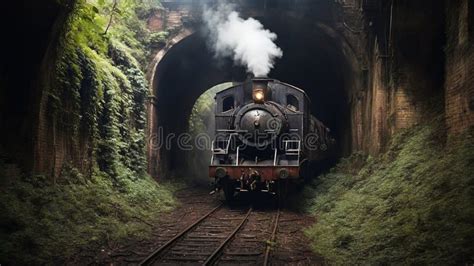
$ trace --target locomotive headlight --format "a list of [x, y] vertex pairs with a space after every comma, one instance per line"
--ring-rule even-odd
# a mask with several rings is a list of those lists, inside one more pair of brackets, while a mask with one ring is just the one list
[[253, 98], [255, 102], [260, 103], [264, 102], [265, 98], [265, 96], [263, 90], [255, 90], [253, 94]]

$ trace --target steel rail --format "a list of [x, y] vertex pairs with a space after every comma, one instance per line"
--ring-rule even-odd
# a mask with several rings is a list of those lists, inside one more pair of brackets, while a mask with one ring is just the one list
[[274, 220], [274, 225], [271, 238], [270, 240], [270, 244], [267, 244], [266, 250], [265, 253], [264, 261], [263, 265], [266, 266], [268, 265], [269, 261], [269, 257], [271, 249], [271, 244], [275, 241], [276, 235], [277, 230], [279, 221], [280, 213], [280, 209], [278, 208], [276, 216]]
[[168, 241], [160, 247], [151, 253], [149, 256], [139, 263], [140, 266], [143, 265], [150, 265], [156, 257], [159, 254], [183, 236], [194, 228], [204, 220], [214, 213], [223, 206], [223, 203], [222, 203], [203, 216], [198, 220], [189, 226], [174, 237]]
[[203, 264], [203, 265], [207, 266], [208, 265], [212, 265], [212, 264], [215, 260], [219, 254], [224, 248], [227, 244], [237, 233], [243, 226], [248, 219], [253, 210], [253, 209], [251, 206], [245, 217], [241, 222], [234, 230], [221, 244]]

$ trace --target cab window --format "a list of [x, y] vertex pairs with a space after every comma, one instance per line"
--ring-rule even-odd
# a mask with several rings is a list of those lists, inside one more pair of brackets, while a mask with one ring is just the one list
[[291, 95], [287, 95], [287, 108], [294, 111], [299, 111], [299, 102], [297, 98], [293, 95], [289, 94]]
[[222, 107], [223, 112], [226, 112], [230, 110], [234, 109], [234, 97], [232, 96], [226, 96], [228, 97], [224, 98], [223, 103], [223, 107], [222, 105], [223, 109]]

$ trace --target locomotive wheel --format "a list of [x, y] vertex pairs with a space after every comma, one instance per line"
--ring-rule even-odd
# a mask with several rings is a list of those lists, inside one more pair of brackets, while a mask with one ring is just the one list
[[232, 202], [234, 199], [235, 192], [235, 188], [230, 180], [227, 178], [224, 183], [223, 185], [223, 189], [226, 201], [228, 202]]

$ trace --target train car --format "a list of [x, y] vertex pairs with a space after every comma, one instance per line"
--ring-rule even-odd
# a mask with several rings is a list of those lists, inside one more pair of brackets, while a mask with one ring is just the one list
[[256, 78], [217, 93], [216, 98], [215, 121], [216, 135], [212, 145], [212, 156], [209, 168], [209, 175], [214, 181], [216, 192], [222, 189], [227, 200], [231, 202], [236, 192], [266, 192], [281, 196], [289, 181], [298, 182], [305, 178], [305, 173], [311, 173], [307, 168], [310, 162], [319, 161], [331, 156], [334, 145], [334, 140], [331, 136], [328, 128], [310, 113], [310, 100], [304, 91], [294, 86], [270, 78]]

